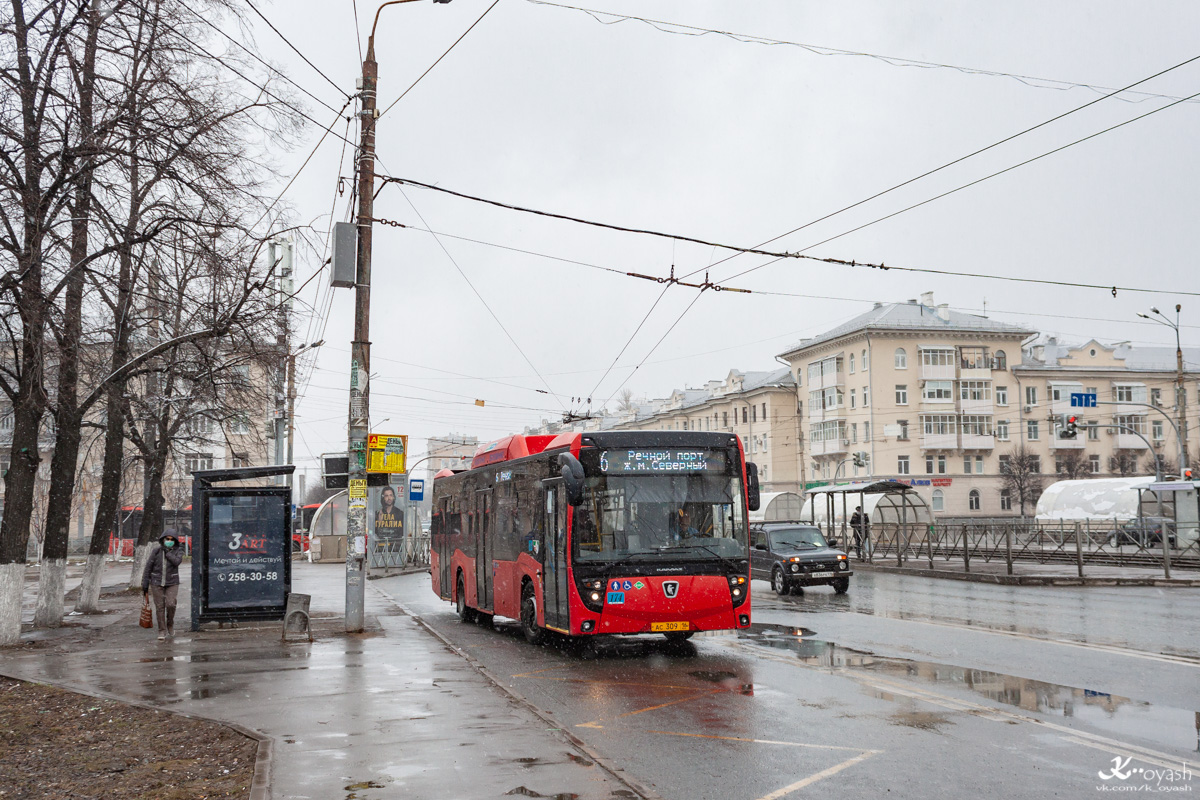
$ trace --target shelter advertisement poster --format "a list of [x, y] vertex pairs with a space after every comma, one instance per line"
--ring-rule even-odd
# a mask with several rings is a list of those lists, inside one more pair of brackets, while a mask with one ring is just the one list
[[287, 499], [277, 494], [255, 495], [212, 496], [208, 498], [207, 577], [208, 582], [207, 607], [214, 609], [229, 609], [283, 606], [286, 602], [287, 576], [284, 559], [290, 557], [290, 544], [287, 525]]
[[374, 473], [389, 473], [398, 474], [407, 472], [405, 466], [407, 446], [407, 435], [398, 435], [370, 434], [368, 440], [367, 471]]

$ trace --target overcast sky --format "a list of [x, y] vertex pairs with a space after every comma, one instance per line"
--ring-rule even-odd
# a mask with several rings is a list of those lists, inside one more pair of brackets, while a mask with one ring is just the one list
[[[1090, 89], [972, 72], [987, 71], [1120, 88], [1199, 55], [1200, 5], [1181, 2], [820, 2], [580, 1], [592, 9], [811, 45], [813, 49], [665, 33], [644, 23], [522, 0], [503, 0], [378, 124], [378, 171], [513, 204], [592, 220], [751, 247], [1103, 95]], [[499, 209], [421, 189], [391, 185], [378, 192], [374, 214], [444, 235], [375, 226], [371, 416], [376, 432], [410, 434], [415, 458], [426, 437], [454, 432], [492, 438], [559, 415], [590, 395], [596, 409], [624, 383], [638, 396], [655, 397], [739, 370], [770, 370], [785, 347], [884, 303], [934, 291], [937, 301], [1071, 338], [1173, 345], [1171, 329], [1137, 322], [1136, 312], [1182, 302], [1186, 344], [1200, 340], [1200, 298], [1049, 286], [785, 261], [730, 279], [770, 259], [746, 254], [712, 267], [711, 279], [755, 293], [705, 292], [625, 277], [595, 267], [663, 276], [701, 270], [731, 255], [729, 250], [601, 229]], [[1200, 104], [1191, 101], [807, 251], [811, 255], [932, 269], [1195, 292]], [[1114, 98], [774, 243], [769, 249], [799, 250], [1172, 102], [1162, 97], [1129, 94]], [[295, 450], [299, 466], [324, 451], [344, 450], [352, 291], [336, 290], [329, 305], [326, 274], [303, 293], [327, 342], [304, 366]], [[422, 2], [385, 9], [376, 35], [381, 107], [387, 107], [487, 9], [491, 0], [455, 0], [449, 6]], [[358, 35], [352, 0], [263, 0], [258, 8], [343, 91], [352, 91], [361, 69], [359, 50], [379, 2], [358, 0]], [[339, 176], [351, 177], [350, 153], [331, 135], [285, 195], [299, 221], [325, 229]], [[346, 100], [263, 24], [253, 34], [263, 56], [335, 109]], [[1200, 91], [1200, 60], [1138, 88], [1177, 98]], [[312, 125], [295, 151], [276, 155], [284, 177], [292, 177], [322, 133]], [[300, 252], [297, 273], [302, 282], [320, 265], [317, 255]], [[600, 379], [661, 294], [661, 300], [607, 377]], [[308, 99], [307, 113], [327, 124], [335, 114]], [[296, 343], [318, 338], [301, 315]], [[832, 54], [821, 47], [894, 58]], [[335, 211], [345, 221], [348, 190]], [[912, 60], [964, 68], [925, 68]]]

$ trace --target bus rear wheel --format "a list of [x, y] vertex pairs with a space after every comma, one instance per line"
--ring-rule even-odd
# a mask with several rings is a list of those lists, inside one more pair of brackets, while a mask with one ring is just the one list
[[542, 643], [545, 637], [545, 630], [537, 625], [537, 607], [533, 584], [530, 582], [525, 584], [522, 590], [520, 616], [521, 628], [525, 639], [529, 643], [535, 645]]
[[464, 582], [462, 574], [460, 572], [457, 579], [456, 596], [456, 610], [460, 621], [467, 623], [472, 622], [475, 617], [475, 611], [466, 605]]
[[667, 641], [672, 644], [680, 644], [690, 639], [694, 635], [694, 631], [678, 631], [676, 632], [668, 632], [664, 634]]

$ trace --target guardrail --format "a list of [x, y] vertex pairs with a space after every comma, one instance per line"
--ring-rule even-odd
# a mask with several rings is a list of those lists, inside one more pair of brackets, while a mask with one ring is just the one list
[[393, 539], [373, 539], [369, 556], [369, 568], [391, 568], [428, 567], [430, 563], [430, 535], [413, 536]]
[[1006, 564], [1008, 574], [1013, 574], [1013, 562], [1068, 563], [1075, 566], [1079, 577], [1084, 577], [1088, 566], [1121, 566], [1161, 568], [1165, 577], [1171, 578], [1171, 569], [1200, 570], [1200, 542], [1174, 540], [1175, 532], [1169, 531], [1165, 545], [1151, 527], [1145, 532], [1124, 527], [1133, 520], [1047, 523], [1033, 520], [934, 523], [925, 526], [892, 524], [871, 525], [866, 558], [870, 563], [894, 561], [899, 565], [924, 561], [931, 570], [952, 561], [961, 563], [964, 570], [970, 573], [972, 563], [1000, 561]]

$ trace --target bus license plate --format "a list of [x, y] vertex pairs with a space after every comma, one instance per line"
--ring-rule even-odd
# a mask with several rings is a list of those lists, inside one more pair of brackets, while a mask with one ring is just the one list
[[689, 623], [685, 620], [680, 622], [659, 622], [651, 624], [651, 632], [665, 632], [686, 631], [690, 629]]
[[814, 578], [829, 578], [834, 577], [835, 573], [830, 571], [824, 572], [815, 572], [810, 574], [809, 577]]

